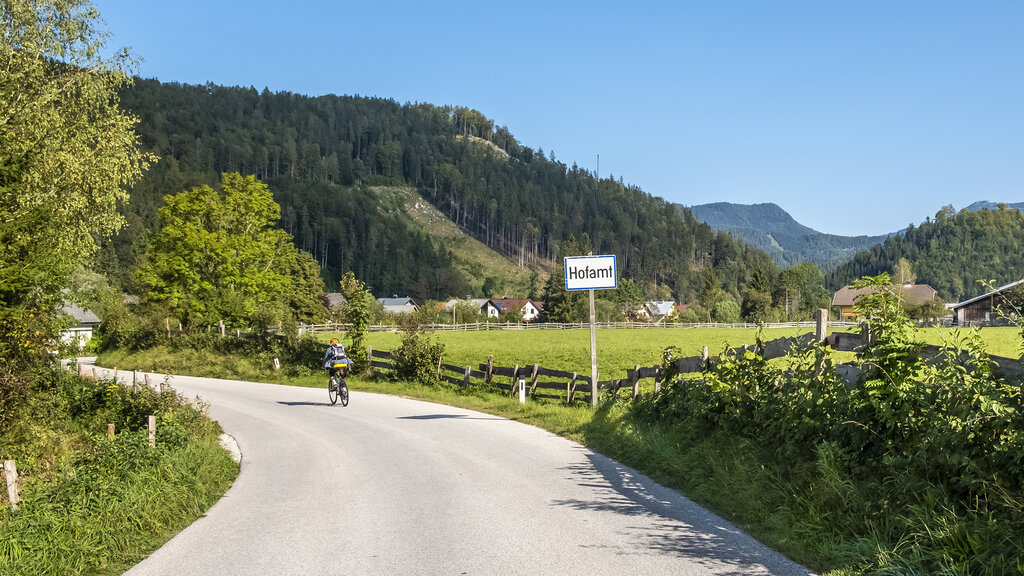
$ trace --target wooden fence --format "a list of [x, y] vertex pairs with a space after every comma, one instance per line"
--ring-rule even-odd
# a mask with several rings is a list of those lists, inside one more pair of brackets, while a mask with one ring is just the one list
[[[816, 326], [816, 321], [763, 324], [745, 323], [706, 323], [692, 324], [676, 323], [618, 322], [599, 322], [594, 325], [599, 329], [658, 329], [665, 328], [688, 329], [711, 328], [756, 328], [760, 327], [771, 328], [811, 328]], [[552, 330], [589, 329], [589, 322], [565, 323], [512, 323], [478, 322], [463, 324], [428, 324], [424, 326], [425, 330], [438, 332], [449, 331], [462, 332], [512, 330]], [[347, 332], [353, 325], [342, 323], [307, 325], [300, 326], [299, 333]], [[369, 325], [368, 332], [396, 332], [402, 330], [396, 325]], [[830, 322], [832, 327], [855, 327], [860, 324], [854, 322]]]
[[[445, 363], [441, 360], [437, 367], [438, 375], [442, 381], [464, 387], [477, 386], [486, 386], [498, 389], [511, 395], [516, 394], [520, 380], [524, 381], [526, 388], [526, 396], [530, 398], [542, 398], [563, 400], [569, 403], [580, 401], [590, 402], [591, 386], [591, 378], [577, 373], [546, 368], [538, 364], [508, 367], [494, 366], [492, 355], [486, 363], [480, 363], [475, 370], [471, 365], [461, 366]], [[391, 352], [369, 348], [367, 353], [371, 371], [376, 370], [394, 371], [394, 364]], [[611, 382], [599, 383], [608, 386]]]
[[[521, 379], [526, 383], [527, 397], [560, 399], [570, 403], [577, 401], [591, 401], [591, 378], [577, 373], [546, 368], [537, 364], [508, 367], [494, 366], [492, 355], [486, 363], [479, 364], [478, 369], [439, 362], [437, 369], [439, 377], [444, 381], [465, 387], [480, 385], [491, 386], [514, 395]], [[815, 332], [796, 337], [785, 337], [757, 345], [744, 345], [728, 350], [736, 355], [751, 351], [767, 360], [776, 359], [817, 342], [838, 351], [855, 351], [870, 340], [866, 333], [836, 332], [826, 336], [828, 326], [826, 310], [819, 311]], [[656, 394], [660, 389], [664, 374], [661, 366], [642, 367], [638, 365], [627, 371], [624, 378], [598, 381], [598, 390], [607, 390], [616, 395], [625, 387], [635, 399], [640, 395], [640, 381], [651, 379]], [[705, 345], [701, 355], [674, 359], [674, 366], [679, 373], [693, 373], [711, 370], [720, 361], [719, 357], [711, 357]], [[1017, 359], [995, 356], [990, 356], [994, 369], [1005, 378], [1019, 380], [1024, 378], [1024, 368]], [[370, 369], [395, 370], [390, 352], [368, 349]], [[852, 386], [857, 383], [865, 368], [854, 361], [836, 366], [836, 372]], [[927, 361], [933, 361], [945, 352], [940, 346], [924, 346], [921, 355]], [[965, 362], [970, 358], [963, 352], [959, 360]]]

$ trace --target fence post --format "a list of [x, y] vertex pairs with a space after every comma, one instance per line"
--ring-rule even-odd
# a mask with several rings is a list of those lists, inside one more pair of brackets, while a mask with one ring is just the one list
[[108, 439], [113, 439], [113, 438], [115, 434], [115, 425], [112, 423], [108, 423], [107, 434]]
[[828, 310], [823, 308], [817, 311], [815, 315], [816, 325], [816, 341], [820, 343], [824, 342], [827, 338], [828, 322]]
[[710, 369], [709, 360], [709, 351], [707, 346], [702, 346], [702, 355], [704, 370]]
[[443, 361], [443, 356], [439, 356], [438, 363], [437, 362], [436, 372], [439, 379], [441, 378], [441, 368]]
[[662, 371], [660, 366], [656, 367], [654, 388], [656, 393], [660, 392], [661, 388], [661, 379]]
[[95, 365], [92, 369], [92, 376], [94, 381], [98, 381], [99, 379]]
[[640, 366], [636, 364], [633, 373], [630, 380], [631, 380], [633, 399], [637, 398], [639, 395], [639, 372]]
[[372, 364], [373, 350], [372, 346], [367, 346], [366, 359], [367, 357], [367, 369], [366, 371], [368, 376], [372, 376], [373, 368]]
[[167, 338], [170, 339], [171, 335], [171, 333], [169, 321], [169, 317], [165, 317], [165, 325], [167, 334]]
[[493, 354], [488, 357], [487, 367], [487, 371], [485, 381], [488, 384], [490, 384], [492, 379], [493, 373]]
[[113, 369], [113, 378], [116, 384], [117, 380], [118, 382], [118, 376], [117, 378], [118, 372], [118, 370], [116, 366], [114, 366]]
[[219, 322], [219, 329], [221, 337], [225, 337], [225, 325], [222, 319]]
[[144, 381], [147, 388], [151, 388], [151, 386], [150, 377], [148, 373], [144, 375]]
[[575, 390], [575, 382], [577, 378], [577, 373], [573, 372], [571, 379], [567, 384], [567, 404], [571, 404], [572, 402]]
[[464, 378], [463, 385], [464, 387], [468, 387], [470, 383], [470, 377], [471, 367], [467, 365], [464, 369]]
[[535, 392], [538, 382], [539, 374], [539, 364], [534, 364], [533, 367], [531, 377], [531, 386], [530, 393], [531, 397]]
[[151, 447], [155, 447], [155, 442], [156, 420], [155, 415], [149, 415], [147, 424], [149, 437], [149, 443]]
[[5, 479], [7, 486], [8, 496], [11, 503], [11, 509], [15, 510], [19, 507], [20, 501], [18, 490], [18, 480], [15, 462], [12, 460], [5, 460], [3, 464]]
[[81, 378], [83, 373], [82, 367], [81, 363], [76, 361], [77, 371], [79, 377]]

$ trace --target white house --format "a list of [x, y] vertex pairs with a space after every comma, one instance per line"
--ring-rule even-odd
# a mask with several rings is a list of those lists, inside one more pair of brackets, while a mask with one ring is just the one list
[[75, 321], [75, 325], [68, 329], [61, 335], [61, 339], [64, 344], [73, 346], [81, 350], [92, 337], [94, 330], [99, 324], [100, 320], [96, 314], [90, 310], [82, 308], [76, 305], [66, 304], [61, 310], [62, 313], [67, 314], [73, 317]]
[[543, 308], [543, 303], [534, 301], [527, 299], [505, 299], [492, 299], [488, 301], [484, 308], [488, 316], [495, 318], [503, 314], [516, 310], [521, 311], [524, 322], [529, 322], [537, 318]]
[[390, 298], [379, 298], [377, 299], [383, 306], [385, 312], [390, 314], [407, 313], [412, 313], [418, 310], [418, 307], [410, 297], [398, 297], [397, 296]]

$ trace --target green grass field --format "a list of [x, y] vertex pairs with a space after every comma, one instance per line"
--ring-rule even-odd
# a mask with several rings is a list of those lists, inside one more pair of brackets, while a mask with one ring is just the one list
[[[590, 372], [590, 347], [589, 330], [545, 330], [462, 332], [436, 332], [429, 336], [446, 347], [444, 362], [461, 366], [469, 365], [475, 368], [493, 354], [495, 366], [531, 365], [536, 363], [548, 368], [577, 372], [588, 376]], [[755, 343], [758, 329], [726, 328], [667, 328], [663, 329], [613, 329], [597, 331], [599, 380], [625, 378], [625, 371], [636, 366], [652, 366], [661, 363], [662, 353], [666, 347], [677, 346], [685, 356], [700, 355], [703, 346], [708, 346], [710, 354], [715, 355], [725, 348]], [[995, 327], [979, 329], [990, 354], [1015, 358], [1020, 356], [1021, 332], [1014, 328]], [[927, 328], [920, 330], [920, 337], [928, 344], [940, 345], [951, 340], [957, 332], [967, 332], [967, 329]], [[402, 333], [369, 333], [368, 344], [378, 350], [390, 350], [400, 346]], [[760, 336], [765, 342], [779, 338], [798, 336], [812, 329], [765, 329]], [[337, 336], [347, 344], [344, 334], [323, 334], [317, 336], [325, 341]], [[836, 353], [841, 361], [853, 360], [853, 353]]]

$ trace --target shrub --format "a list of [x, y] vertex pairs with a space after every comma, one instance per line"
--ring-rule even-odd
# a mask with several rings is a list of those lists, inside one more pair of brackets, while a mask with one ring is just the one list
[[437, 368], [444, 353], [444, 345], [432, 342], [429, 336], [415, 328], [405, 332], [402, 338], [402, 344], [392, 352], [392, 359], [394, 363], [396, 378], [419, 382], [425, 385], [436, 385], [441, 383]]

